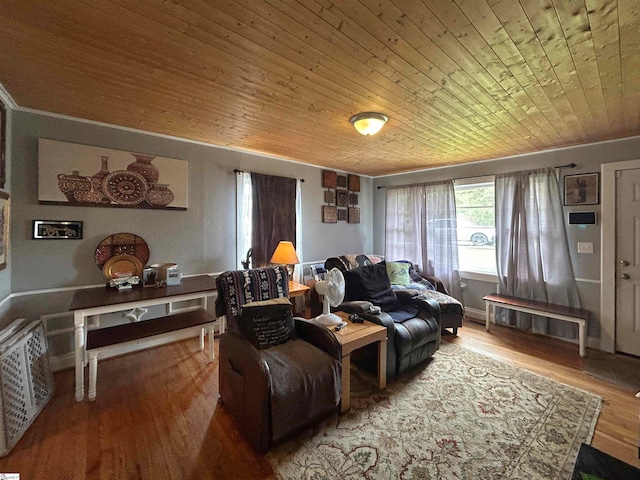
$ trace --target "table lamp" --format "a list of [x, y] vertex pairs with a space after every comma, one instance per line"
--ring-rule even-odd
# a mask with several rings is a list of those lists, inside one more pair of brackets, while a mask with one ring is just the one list
[[293, 265], [300, 263], [300, 262], [292, 242], [288, 241], [280, 241], [273, 254], [270, 260], [271, 263], [285, 265], [291, 280], [293, 277]]

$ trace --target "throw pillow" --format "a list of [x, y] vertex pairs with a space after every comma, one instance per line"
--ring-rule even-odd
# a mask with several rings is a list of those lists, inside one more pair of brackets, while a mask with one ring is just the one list
[[[436, 290], [435, 286], [430, 282], [426, 279], [422, 277], [418, 272], [417, 274], [416, 268], [410, 261], [406, 260], [398, 260], [398, 262], [405, 263], [409, 265], [409, 275], [411, 280], [409, 284], [408, 288], [414, 288], [423, 290], [425, 289], [432, 290]], [[421, 287], [416, 287], [415, 284], [421, 285]]]
[[391, 285], [405, 285], [411, 283], [411, 278], [409, 274], [410, 264], [402, 262], [387, 262], [386, 266]]
[[377, 264], [364, 266], [345, 272], [344, 274], [346, 286], [345, 292], [346, 300], [366, 300], [380, 307], [384, 311], [392, 310], [395, 306], [397, 302], [397, 297], [391, 286], [385, 262], [382, 262]]
[[283, 297], [273, 299], [249, 303], [242, 306], [240, 315], [238, 318], [238, 326], [242, 334], [257, 348], [261, 349], [273, 347], [287, 342], [296, 338], [295, 327], [295, 323], [292, 313], [292, 305], [288, 298]]

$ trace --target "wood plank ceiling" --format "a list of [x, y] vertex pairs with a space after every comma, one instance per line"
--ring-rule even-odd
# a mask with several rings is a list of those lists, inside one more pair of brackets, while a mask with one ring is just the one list
[[[640, 134], [640, 0], [265, 0], [0, 0], [0, 82], [20, 107], [36, 109], [272, 155], [372, 176], [456, 164]], [[368, 138], [357, 134], [348, 118], [361, 111], [385, 112], [391, 119], [379, 134]]]

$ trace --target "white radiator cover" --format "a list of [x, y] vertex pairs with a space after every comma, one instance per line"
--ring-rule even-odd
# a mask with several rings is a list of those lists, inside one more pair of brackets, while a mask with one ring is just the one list
[[19, 440], [53, 395], [53, 379], [48, 361], [47, 342], [41, 320], [29, 322], [23, 318], [14, 322], [0, 332], [0, 456], [6, 456]]

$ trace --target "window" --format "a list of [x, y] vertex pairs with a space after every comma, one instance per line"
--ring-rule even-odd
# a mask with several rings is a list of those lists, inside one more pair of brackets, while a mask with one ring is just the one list
[[[258, 260], [266, 255], [263, 247], [262, 256], [257, 255], [253, 244], [255, 240], [254, 229], [265, 228], [260, 222], [256, 222], [253, 213], [254, 204], [253, 197], [260, 190], [255, 187], [260, 185], [259, 178], [256, 186], [252, 178], [252, 174], [248, 172], [237, 171], [236, 198], [236, 230], [237, 234], [236, 251], [236, 269], [259, 267], [267, 263], [275, 247], [266, 249], [267, 262]], [[302, 206], [300, 180], [296, 180], [295, 189], [295, 210], [288, 215], [295, 218], [295, 238], [296, 252], [301, 262], [303, 258], [301, 233], [302, 217]], [[293, 279], [302, 282], [302, 265], [295, 265]], [[277, 234], [271, 243], [277, 245], [281, 238], [280, 231], [276, 232], [276, 228], [268, 228], [269, 232]], [[263, 177], [282, 178], [262, 175]], [[265, 199], [262, 205], [268, 205]], [[279, 206], [282, 207], [282, 201]]]
[[455, 182], [455, 189], [459, 267], [461, 271], [489, 274], [496, 274], [496, 259], [495, 242], [496, 238], [495, 221], [495, 205], [494, 182], [492, 177], [467, 180], [459, 180]]

